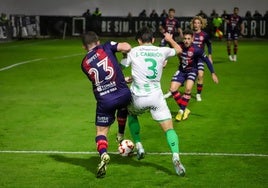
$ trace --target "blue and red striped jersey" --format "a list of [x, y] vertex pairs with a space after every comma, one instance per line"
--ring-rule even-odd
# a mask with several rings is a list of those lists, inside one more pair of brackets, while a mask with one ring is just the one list
[[99, 45], [89, 51], [83, 59], [81, 65], [82, 71], [86, 74], [88, 78], [92, 83], [93, 90], [96, 100], [110, 100], [116, 96], [122, 89], [126, 89], [128, 87], [125, 81], [124, 76], [115, 54], [117, 51], [117, 47], [118, 43], [111, 41], [113, 42], [107, 42], [103, 45]]
[[204, 31], [202, 31], [198, 33], [195, 32], [194, 35], [194, 39], [193, 43], [204, 50], [205, 50], [205, 45], [207, 46], [208, 50], [208, 54], [212, 54], [212, 48], [210, 38], [208, 34]]

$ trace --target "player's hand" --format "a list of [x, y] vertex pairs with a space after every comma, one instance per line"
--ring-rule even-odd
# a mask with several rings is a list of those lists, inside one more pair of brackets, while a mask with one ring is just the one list
[[212, 78], [215, 83], [218, 84], [219, 82], [217, 75], [214, 73], [212, 73]]
[[165, 32], [167, 33], [164, 33], [165, 39], [166, 41], [171, 42], [169, 41], [173, 40], [173, 35], [169, 33]]
[[130, 84], [133, 80], [131, 76], [127, 77], [125, 77], [125, 80], [127, 84]]

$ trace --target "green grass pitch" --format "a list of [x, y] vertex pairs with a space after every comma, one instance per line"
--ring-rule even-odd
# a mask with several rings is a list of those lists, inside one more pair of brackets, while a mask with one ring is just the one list
[[[55, 40], [39, 40], [17, 41], [0, 44], [0, 187], [90, 187], [94, 188], [117, 187], [171, 187], [268, 187], [268, 123], [267, 119], [268, 111], [268, 57], [266, 53], [268, 49], [268, 41], [249, 41], [243, 40], [239, 41], [238, 62], [228, 62], [225, 41], [213, 41], [213, 51], [214, 67], [219, 78], [219, 84], [214, 84], [207, 69], [205, 73], [205, 83], [202, 95], [203, 101], [198, 103], [194, 98], [196, 91], [195, 86], [189, 105], [191, 113], [188, 120], [179, 123], [174, 120], [174, 127], [180, 138], [180, 145], [181, 159], [187, 171], [186, 177], [177, 177], [171, 162], [171, 155], [163, 154], [169, 151], [164, 134], [157, 123], [153, 121], [149, 113], [143, 114], [140, 118], [142, 139], [145, 149], [149, 153], [143, 160], [138, 161], [135, 156], [124, 158], [115, 153], [117, 149], [115, 138], [117, 130], [116, 123], [111, 127], [109, 135], [109, 150], [112, 154], [106, 177], [102, 179], [95, 179], [96, 167], [99, 161], [99, 157], [96, 152], [94, 119], [95, 115], [95, 101], [91, 89], [91, 85], [80, 69], [80, 64], [85, 52], [79, 39]], [[177, 57], [169, 59], [168, 64], [163, 73], [162, 86], [164, 93], [168, 90], [171, 77], [177, 68]], [[179, 108], [173, 99], [169, 98], [167, 101], [174, 118]], [[116, 42], [126, 40], [136, 46], [134, 39], [123, 39], [115, 38]], [[127, 126], [125, 138], [130, 138], [130, 134]], [[125, 69], [125, 74], [129, 76], [129, 69]], [[77, 153], [61, 153], [63, 152], [79, 152]], [[119, 60], [122, 54], [118, 54]]]

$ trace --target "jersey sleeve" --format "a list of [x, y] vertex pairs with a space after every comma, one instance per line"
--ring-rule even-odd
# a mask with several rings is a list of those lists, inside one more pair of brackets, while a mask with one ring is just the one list
[[112, 52], [118, 52], [117, 47], [118, 43], [114, 41], [109, 41], [105, 43], [104, 46], [108, 47]]
[[171, 57], [176, 55], [176, 50], [174, 48], [164, 47], [163, 48], [164, 53], [166, 56], [166, 58]]
[[161, 20], [161, 25], [165, 30], [166, 28], [165, 29], [166, 26], [166, 19], [164, 18], [162, 19]]
[[208, 57], [206, 55], [204, 51], [205, 50], [203, 50], [200, 48], [198, 48], [196, 52], [197, 53], [197, 57], [198, 56], [207, 64], [208, 68], [209, 69], [211, 73], [215, 73], [214, 68]]
[[212, 54], [212, 44], [210, 38], [208, 34], [206, 34], [205, 38], [205, 42], [207, 46], [208, 52], [208, 54]]
[[178, 28], [180, 28], [179, 22], [176, 18], [176, 22], [175, 26], [176, 30]]

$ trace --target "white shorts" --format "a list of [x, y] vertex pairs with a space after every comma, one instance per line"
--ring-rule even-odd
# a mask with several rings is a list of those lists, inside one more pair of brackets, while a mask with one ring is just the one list
[[128, 108], [130, 114], [137, 115], [139, 115], [143, 113], [147, 110], [149, 110], [151, 114], [153, 119], [157, 121], [162, 121], [173, 118], [172, 117], [170, 111], [167, 105], [166, 101], [163, 96], [163, 94], [161, 90], [157, 90], [159, 91], [156, 91], [147, 96], [135, 96], [132, 92], [132, 101]]

